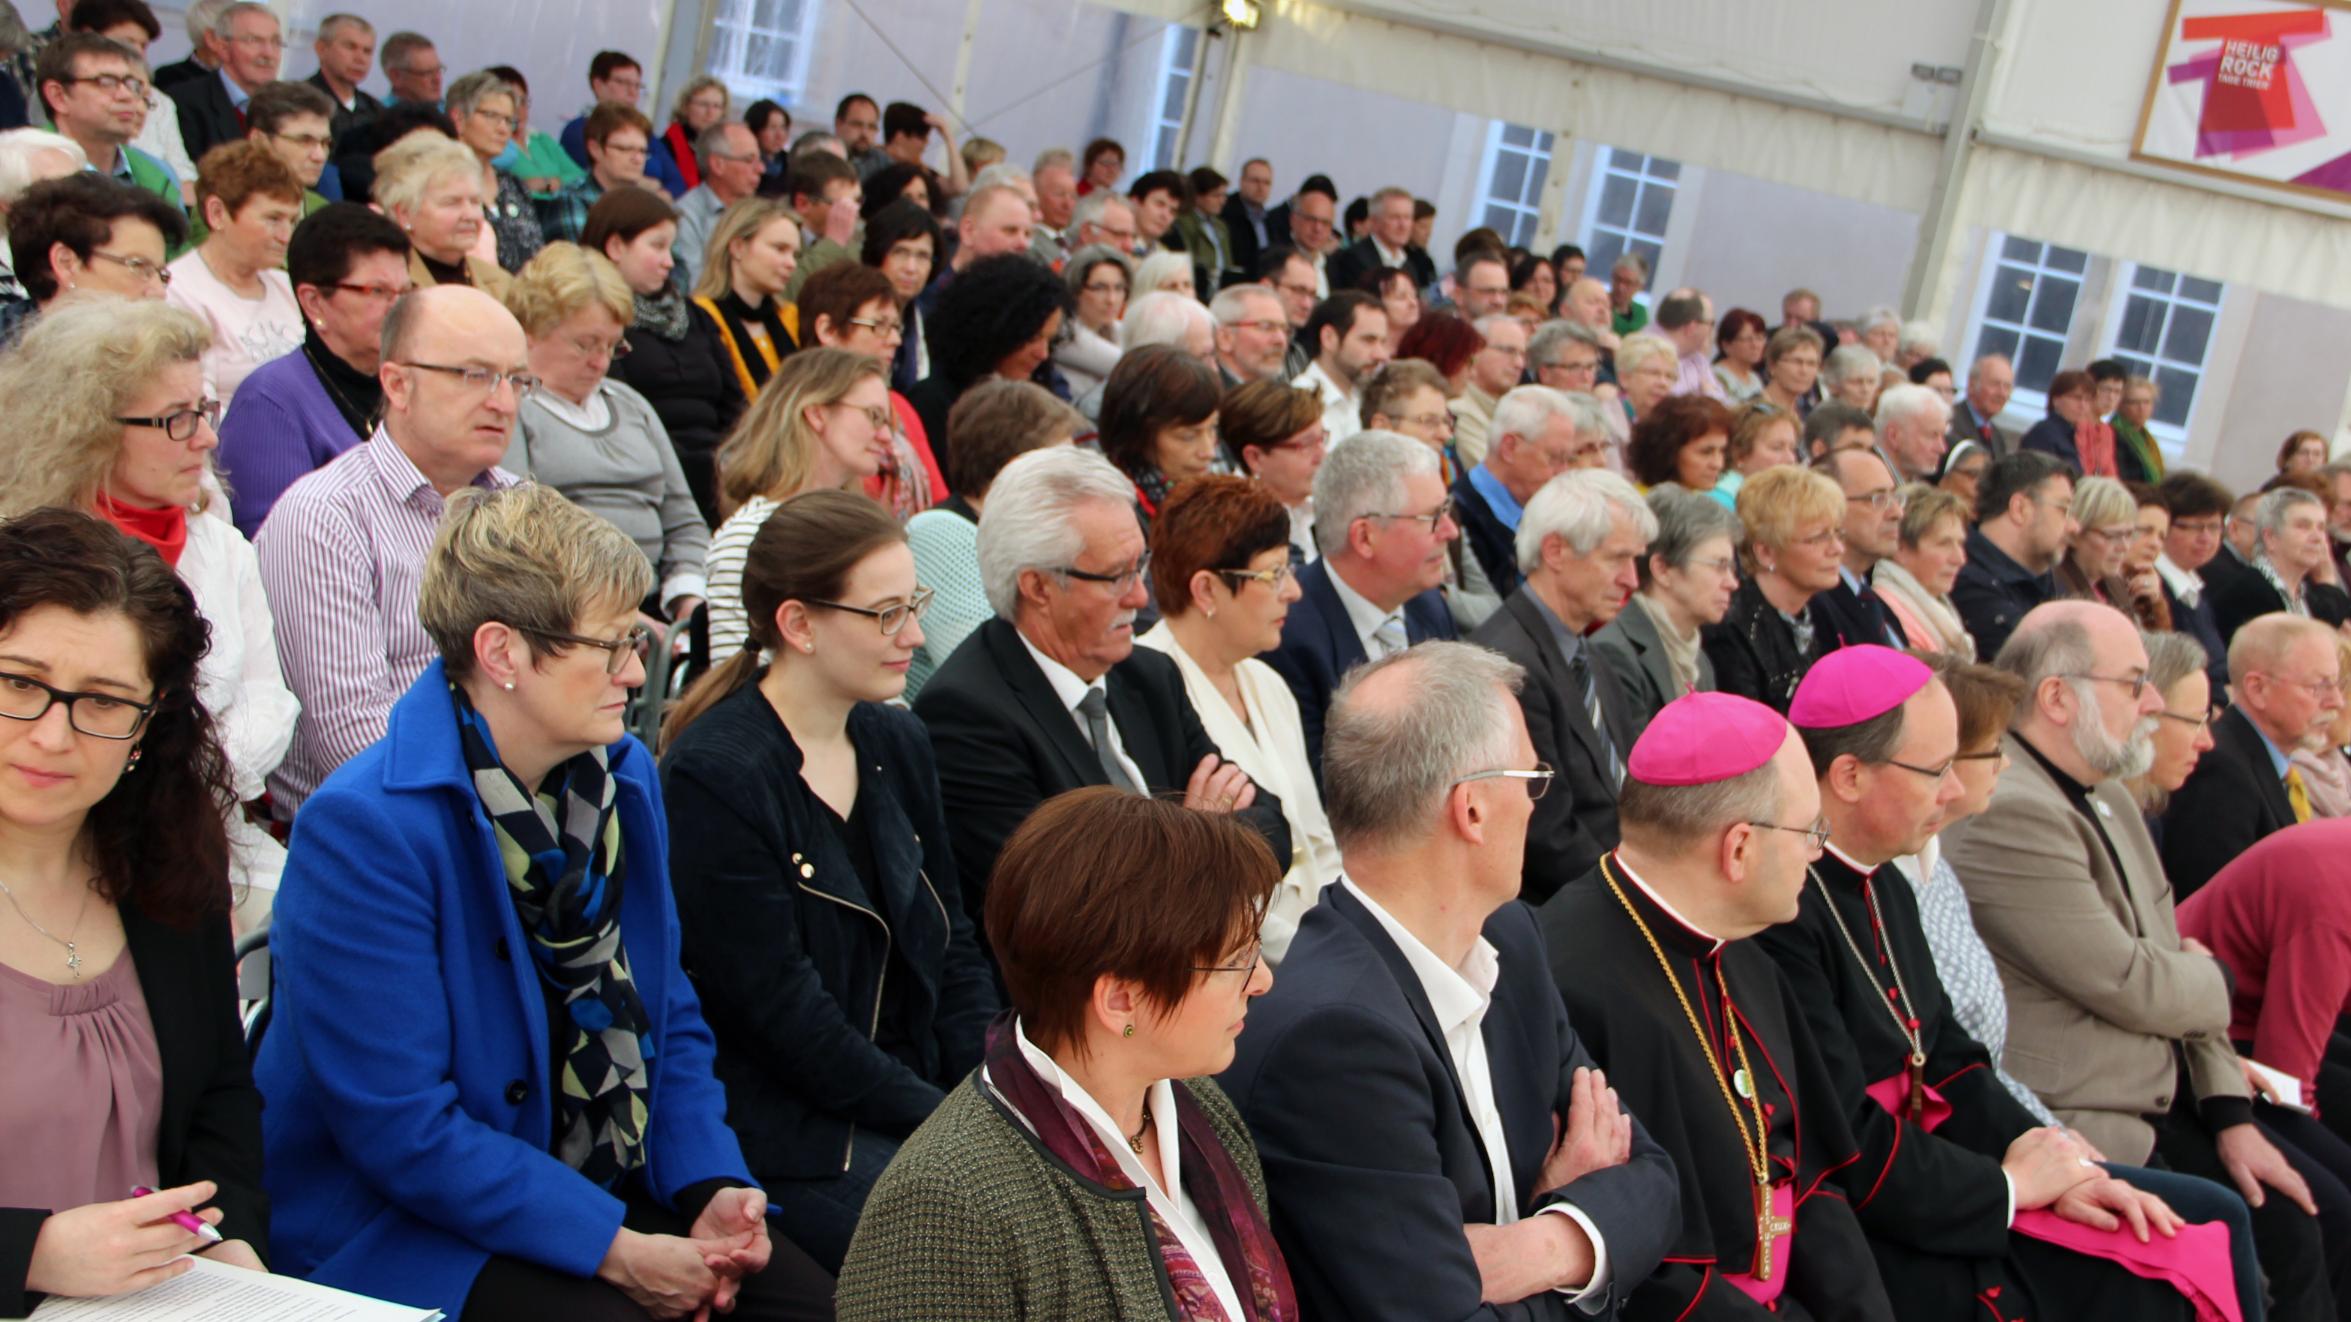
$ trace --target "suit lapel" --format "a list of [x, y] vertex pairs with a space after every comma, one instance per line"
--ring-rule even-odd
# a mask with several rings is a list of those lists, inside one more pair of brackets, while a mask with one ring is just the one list
[[1303, 575], [1304, 591], [1313, 595], [1319, 618], [1327, 634], [1327, 644], [1332, 661], [1334, 681], [1356, 666], [1364, 663], [1368, 657], [1351, 619], [1330, 578], [1331, 573], [1326, 560], [1317, 560]]
[[1594, 767], [1605, 770], [1606, 760], [1583, 703], [1583, 696], [1560, 650], [1549, 623], [1529, 596], [1530, 589], [1524, 586], [1505, 603], [1505, 607], [1530, 639], [1544, 663], [1545, 675], [1541, 677], [1561, 699], [1560, 707], [1567, 726]]
[[1071, 786], [1107, 784], [1099, 760], [1079, 729], [1075, 718], [1062, 704], [1010, 624], [992, 618], [982, 624], [995, 665], [1012, 695], [1062, 758]]
[[1185, 775], [1171, 775], [1179, 769], [1171, 764], [1168, 751], [1160, 746], [1158, 729], [1152, 721], [1147, 697], [1122, 666], [1113, 668], [1105, 678], [1108, 713], [1129, 758], [1141, 772], [1147, 789], [1179, 787], [1184, 783]]
[[1628, 602], [1618, 616], [1620, 628], [1627, 640], [1633, 644], [1640, 665], [1656, 692], [1662, 696], [1673, 695], [1679, 686], [1669, 658], [1647, 610]]
[[2281, 777], [2274, 773], [2272, 760], [2263, 737], [2239, 708], [2233, 708], [2223, 718], [2223, 725], [2233, 725], [2232, 739], [2259, 787], [2262, 803], [2279, 827], [2293, 825], [2295, 818], [2290, 797]]

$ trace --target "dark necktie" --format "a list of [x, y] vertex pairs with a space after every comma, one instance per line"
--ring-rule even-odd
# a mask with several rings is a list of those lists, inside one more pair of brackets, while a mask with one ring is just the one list
[[1100, 686], [1089, 688], [1078, 704], [1078, 710], [1085, 720], [1088, 736], [1109, 786], [1132, 793], [1143, 793], [1142, 788], [1134, 783], [1114, 749], [1107, 720], [1105, 692]]
[[1587, 663], [1585, 650], [1580, 647], [1568, 663], [1571, 681], [1577, 686], [1583, 708], [1603, 755], [1603, 759], [1612, 789], [1621, 788], [1623, 767], [1609, 733], [1595, 679]]

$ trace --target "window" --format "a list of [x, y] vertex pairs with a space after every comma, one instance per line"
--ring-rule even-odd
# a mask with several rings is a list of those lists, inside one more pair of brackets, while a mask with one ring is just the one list
[[1532, 247], [1540, 222], [1540, 202], [1553, 146], [1552, 133], [1494, 120], [1490, 125], [1478, 189], [1479, 225], [1495, 229], [1511, 245]]
[[1996, 233], [1980, 299], [1974, 358], [1997, 352], [2012, 361], [2016, 390], [2036, 403], [2044, 399], [2049, 383], [2060, 368], [2088, 261], [2088, 253]]
[[2118, 293], [2119, 306], [2108, 322], [2114, 329], [2109, 353], [2134, 375], [2152, 378], [2160, 390], [2152, 422], [2158, 425], [2183, 429], [2190, 414], [2219, 311], [2223, 290], [2221, 283], [2134, 264]]
[[1176, 158], [1201, 30], [1176, 23], [1167, 28], [1163, 41], [1157, 91], [1147, 134], [1149, 145], [1144, 161], [1144, 170], [1181, 169]]
[[735, 97], [747, 99], [765, 97], [791, 106], [803, 95], [820, 0], [716, 0], [710, 57], [711, 72], [725, 81]]
[[1586, 253], [1588, 271], [1603, 279], [1617, 259], [1628, 250], [1641, 256], [1653, 274], [1658, 268], [1681, 168], [1678, 162], [1608, 147], [1602, 149], [1595, 165], [1596, 185], [1588, 194], [1582, 244]]

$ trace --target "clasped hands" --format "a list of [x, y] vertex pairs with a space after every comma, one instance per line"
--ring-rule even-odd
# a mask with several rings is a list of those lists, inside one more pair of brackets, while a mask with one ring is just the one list
[[596, 1274], [660, 1319], [690, 1318], [698, 1322], [733, 1311], [742, 1279], [766, 1268], [772, 1247], [766, 1224], [766, 1200], [762, 1190], [732, 1186], [715, 1194], [685, 1236], [644, 1234], [624, 1228], [618, 1232]]

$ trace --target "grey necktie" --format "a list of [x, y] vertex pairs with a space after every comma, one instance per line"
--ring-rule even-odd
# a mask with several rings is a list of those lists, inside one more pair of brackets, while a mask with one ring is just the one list
[[1568, 662], [1572, 681], [1579, 686], [1582, 704], [1603, 753], [1612, 787], [1621, 789], [1624, 767], [1615, 749], [1608, 729], [1596, 682], [1588, 664], [1586, 651], [1580, 648]]
[[1406, 650], [1410, 643], [1406, 624], [1400, 613], [1388, 615], [1374, 630], [1372, 640], [1379, 651], [1375, 659]]
[[1132, 793], [1143, 793], [1142, 788], [1134, 782], [1113, 748], [1106, 711], [1106, 697], [1103, 687], [1090, 687], [1077, 705], [1078, 712], [1084, 717], [1088, 736], [1110, 786]]

